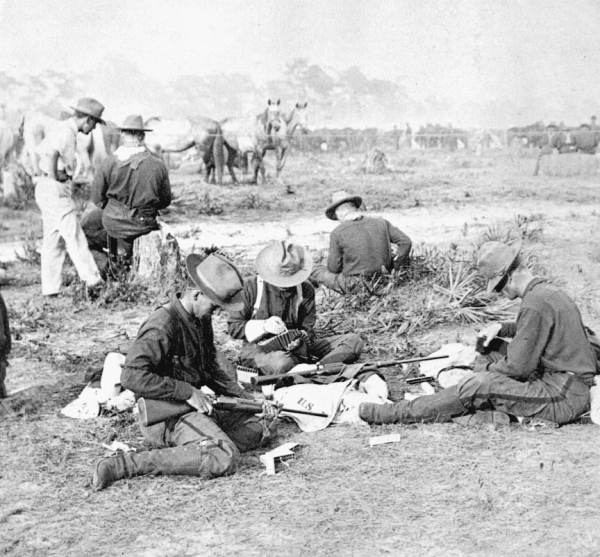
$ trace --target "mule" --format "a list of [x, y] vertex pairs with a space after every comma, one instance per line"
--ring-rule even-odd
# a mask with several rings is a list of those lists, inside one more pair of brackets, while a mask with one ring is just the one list
[[17, 158], [22, 147], [23, 133], [23, 124], [22, 120], [17, 130], [13, 130], [10, 124], [4, 120], [0, 120], [0, 168], [4, 168], [10, 162]]
[[244, 159], [249, 152], [253, 156], [254, 172], [253, 177], [250, 183], [256, 184], [258, 180], [258, 175], [260, 171], [264, 183], [265, 180], [265, 171], [263, 159], [268, 150], [275, 150], [277, 165], [277, 179], [284, 166], [292, 135], [299, 129], [304, 133], [308, 132], [306, 122], [306, 112], [307, 102], [302, 105], [298, 103], [288, 115], [279, 112], [280, 100], [275, 104], [269, 100], [266, 110], [256, 117], [238, 118], [224, 120], [222, 124], [223, 130], [224, 145], [227, 152], [227, 167], [233, 182], [237, 183], [233, 167], [237, 158]]
[[195, 147], [202, 157], [206, 170], [206, 181], [208, 182], [211, 176], [211, 170], [214, 166], [213, 183], [222, 184], [224, 163], [223, 136], [220, 122], [204, 117], [199, 117], [189, 120], [164, 120], [154, 117], [146, 121], [146, 125], [150, 125], [154, 131], [146, 133], [146, 145], [151, 151], [159, 156], [170, 153], [179, 153]]
[[[283, 125], [279, 130], [274, 133], [273, 142], [272, 146], [267, 147], [267, 150], [271, 149], [275, 150], [276, 160], [276, 178], [278, 179], [280, 174], [284, 167], [292, 138], [297, 131], [303, 134], [308, 134], [307, 115], [307, 101], [302, 105], [298, 102], [288, 115], [283, 117]], [[264, 178], [264, 167], [261, 171]]]

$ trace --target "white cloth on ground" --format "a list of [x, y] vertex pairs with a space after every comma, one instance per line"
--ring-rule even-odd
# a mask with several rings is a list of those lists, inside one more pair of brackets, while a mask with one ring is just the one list
[[111, 352], [105, 358], [100, 384], [89, 382], [77, 398], [61, 410], [61, 414], [68, 417], [79, 419], [89, 419], [99, 415], [101, 404], [107, 409], [122, 412], [132, 409], [135, 405], [135, 394], [129, 390], [122, 390], [120, 381], [122, 366], [125, 360], [125, 356], [119, 353]]
[[364, 423], [359, 416], [359, 405], [363, 402], [385, 403], [389, 401], [378, 396], [358, 391], [358, 381], [354, 379], [341, 382], [337, 382], [325, 385], [313, 384], [300, 384], [275, 390], [273, 397], [277, 403], [282, 404], [285, 408], [302, 410], [326, 414], [327, 417], [314, 416], [282, 412], [283, 416], [291, 417], [303, 431], [310, 432], [322, 430], [332, 423]]
[[[444, 345], [438, 350], [428, 356], [450, 355], [449, 359], [443, 359], [421, 362], [419, 368], [422, 375], [435, 378], [443, 389], [457, 384], [461, 380], [472, 375], [474, 371], [455, 366], [471, 366], [474, 362], [477, 355], [474, 347], [465, 345], [461, 343], [450, 343]], [[432, 387], [427, 383], [422, 383], [422, 389], [427, 394], [431, 394]]]

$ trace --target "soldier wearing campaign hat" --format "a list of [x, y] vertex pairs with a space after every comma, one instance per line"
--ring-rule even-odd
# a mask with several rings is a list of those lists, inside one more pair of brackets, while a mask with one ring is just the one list
[[43, 227], [43, 238], [41, 252], [41, 284], [42, 294], [48, 296], [56, 296], [60, 291], [62, 280], [62, 268], [66, 253], [68, 253], [80, 277], [84, 281], [91, 292], [96, 292], [102, 282], [98, 268], [90, 250], [78, 219], [75, 204], [71, 197], [72, 182], [77, 166], [77, 133], [89, 134], [98, 123], [104, 124], [102, 117], [104, 106], [94, 98], [80, 98], [75, 106], [71, 107], [75, 113], [66, 120], [56, 122], [36, 148], [36, 160], [33, 171], [36, 176], [35, 198], [42, 215]]
[[127, 117], [119, 128], [121, 135], [121, 144], [112, 156], [103, 161], [94, 178], [92, 186], [92, 201], [103, 210], [102, 223], [108, 235], [109, 253], [113, 262], [119, 259], [128, 264], [132, 256], [134, 239], [159, 228], [156, 218], [160, 210], [166, 208], [171, 202], [171, 190], [167, 168], [163, 162], [148, 151], [144, 144], [145, 132], [153, 130], [146, 127], [141, 115], [134, 114]]
[[216, 253], [210, 254], [190, 254], [185, 261], [190, 283], [182, 293], [174, 293], [167, 304], [155, 311], [141, 327], [127, 355], [121, 376], [121, 387], [133, 391], [138, 398], [185, 401], [194, 409], [177, 419], [172, 419], [147, 427], [142, 426], [142, 433], [158, 450], [122, 453], [100, 460], [95, 467], [91, 486], [97, 490], [105, 488], [117, 480], [139, 475], [156, 474], [183, 474], [199, 476], [206, 479], [235, 472], [240, 458], [240, 452], [256, 448], [268, 440], [275, 427], [275, 421], [267, 429], [257, 417], [226, 411], [213, 411], [211, 398], [199, 389], [205, 385], [218, 394], [252, 399], [223, 368], [224, 357], [218, 356], [214, 345], [211, 315], [218, 306], [232, 312], [242, 307], [242, 278], [237, 268], [226, 258]]
[[408, 423], [426, 421], [446, 421], [457, 416], [476, 413], [481, 421], [508, 421], [510, 416], [542, 419], [557, 424], [563, 424], [576, 420], [590, 408], [590, 390], [596, 370], [596, 359], [577, 306], [564, 292], [540, 278], [534, 276], [522, 256], [520, 241], [509, 244], [495, 241], [485, 243], [480, 249], [478, 259], [478, 271], [486, 279], [488, 291], [500, 292], [511, 300], [521, 298], [521, 304], [516, 322], [492, 323], [479, 333], [483, 352], [496, 337], [508, 337], [510, 341], [504, 355], [496, 354], [480, 359], [473, 375], [433, 395], [420, 397], [414, 400], [382, 405], [361, 404], [360, 417], [371, 423]]
[[[233, 338], [246, 340], [239, 357], [244, 365], [261, 369], [265, 374], [285, 373], [297, 364], [315, 361], [323, 363], [354, 362], [362, 352], [363, 342], [359, 335], [351, 333], [326, 337], [316, 337], [314, 330], [316, 319], [315, 290], [308, 280], [312, 267], [312, 260], [301, 246], [287, 241], [273, 241], [260, 251], [255, 261], [256, 275], [246, 278], [242, 295], [243, 308], [229, 313], [229, 331]], [[270, 338], [289, 333], [289, 339], [293, 342], [291, 335], [301, 331], [305, 342], [295, 342], [296, 347], [293, 351], [282, 347], [271, 351], [271, 345], [262, 343]]]

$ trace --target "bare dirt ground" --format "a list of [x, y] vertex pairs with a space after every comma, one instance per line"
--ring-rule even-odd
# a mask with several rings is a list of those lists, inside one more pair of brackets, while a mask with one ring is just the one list
[[[594, 425], [573, 424], [556, 429], [531, 431], [516, 425], [502, 429], [461, 427], [455, 424], [371, 427], [336, 426], [314, 434], [301, 433], [294, 425], [284, 425], [279, 440], [301, 443], [297, 459], [276, 476], [264, 476], [256, 453], [245, 455], [237, 475], [205, 482], [189, 477], [145, 477], [120, 482], [98, 494], [87, 488], [92, 463], [105, 453], [102, 444], [118, 439], [141, 447], [140, 431], [130, 415], [76, 421], [59, 417], [58, 411], [82, 389], [87, 373], [99, 369], [104, 355], [135, 334], [139, 324], [162, 299], [148, 290], [113, 303], [85, 301], [74, 283], [57, 300], [40, 299], [38, 266], [20, 261], [7, 266], [14, 280], [1, 291], [8, 305], [15, 339], [7, 383], [9, 391], [28, 389], [19, 415], [5, 417], [0, 428], [0, 552], [13, 555], [279, 555], [598, 555], [600, 551], [600, 467], [600, 429]], [[332, 191], [342, 188], [363, 195], [368, 208], [390, 219], [413, 238], [418, 249], [458, 247], [467, 251], [493, 223], [505, 228], [520, 225], [527, 244], [548, 271], [578, 302], [587, 324], [600, 329], [600, 241], [597, 234], [600, 206], [599, 176], [531, 177], [534, 159], [500, 154], [387, 153], [395, 172], [370, 176], [357, 172], [363, 156], [347, 154], [291, 155], [281, 184], [208, 186], [192, 174], [172, 173], [176, 201], [163, 219], [173, 228], [184, 248], [222, 245], [248, 269], [253, 255], [268, 239], [289, 237], [314, 248], [325, 248], [332, 225], [322, 214]], [[380, 353], [389, 342], [389, 354], [410, 346], [412, 352], [424, 353], [452, 340], [472, 340], [474, 328], [455, 323], [439, 323], [434, 328], [367, 334], [368, 357]], [[11, 247], [0, 251], [0, 261], [7, 259], [26, 236], [42, 236], [38, 210], [15, 211], [0, 209], [0, 240]], [[389, 432], [401, 433], [400, 443], [369, 448], [368, 437]], [[217, 343], [226, 343], [222, 315], [217, 318]], [[389, 372], [394, 397], [404, 384]]]

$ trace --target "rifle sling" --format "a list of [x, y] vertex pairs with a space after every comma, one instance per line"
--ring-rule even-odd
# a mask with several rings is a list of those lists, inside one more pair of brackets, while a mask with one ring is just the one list
[[199, 435], [201, 435], [205, 440], [209, 440], [215, 444], [220, 448], [223, 449], [223, 444], [221, 439], [216, 440], [214, 437], [208, 435], [202, 431], [193, 424], [184, 416], [180, 421], [190, 428], [193, 431]]

